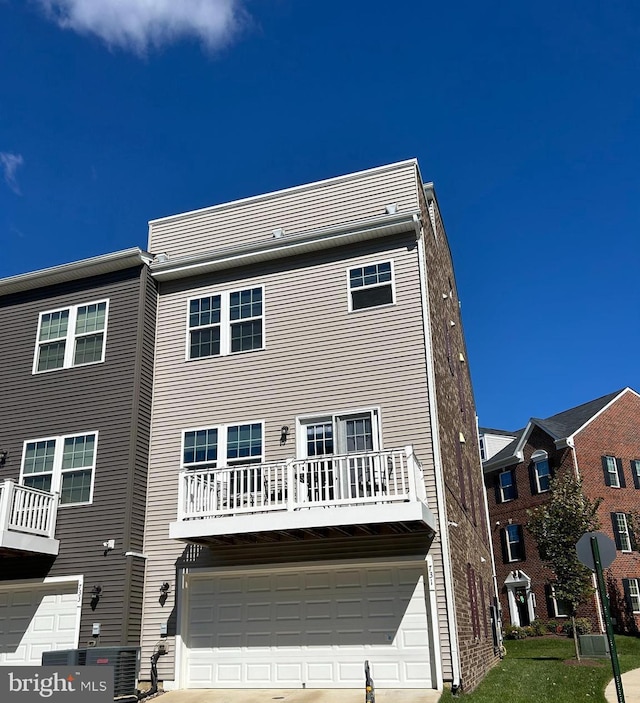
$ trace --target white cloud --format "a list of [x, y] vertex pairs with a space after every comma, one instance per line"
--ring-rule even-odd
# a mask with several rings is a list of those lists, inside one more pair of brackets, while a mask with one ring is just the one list
[[63, 28], [73, 30], [81, 34], [95, 34], [111, 47], [117, 47], [143, 55], [151, 46], [157, 48], [186, 37], [195, 37], [209, 49], [217, 49], [229, 43], [248, 16], [241, 6], [241, 0], [37, 0], [50, 18]]
[[6, 183], [13, 192], [20, 196], [21, 192], [16, 179], [16, 172], [19, 167], [23, 165], [24, 161], [22, 155], [5, 152], [0, 152], [0, 162], [4, 175], [4, 179]]

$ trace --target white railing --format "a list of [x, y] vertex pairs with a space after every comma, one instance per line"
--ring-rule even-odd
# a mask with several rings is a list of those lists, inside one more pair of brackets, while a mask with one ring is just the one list
[[180, 473], [178, 520], [196, 519], [275, 511], [289, 511], [332, 506], [350, 506], [382, 503], [427, 501], [422, 469], [410, 445], [401, 449], [328, 456], [310, 459], [294, 460], [271, 464], [258, 464], [197, 471], [187, 470]]
[[58, 501], [58, 495], [16, 484], [10, 480], [6, 480], [0, 486], [0, 531], [9, 531], [54, 538]]

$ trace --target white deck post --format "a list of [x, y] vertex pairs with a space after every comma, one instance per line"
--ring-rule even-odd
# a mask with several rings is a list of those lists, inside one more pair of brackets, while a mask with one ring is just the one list
[[14, 492], [15, 483], [11, 480], [7, 479], [1, 487], [0, 504], [0, 532], [8, 530], [10, 515], [10, 508]]

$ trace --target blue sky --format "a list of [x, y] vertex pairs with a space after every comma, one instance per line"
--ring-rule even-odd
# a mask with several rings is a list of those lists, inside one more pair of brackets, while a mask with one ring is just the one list
[[147, 220], [416, 156], [425, 179], [434, 180], [455, 260], [480, 424], [511, 429], [523, 426], [531, 415], [544, 417], [628, 385], [640, 390], [638, 356], [640, 316], [637, 271], [640, 260], [640, 4], [635, 0], [541, 0], [536, 3], [465, 0], [453, 3], [363, 0], [154, 0], [0, 0], [0, 277], [146, 243]]

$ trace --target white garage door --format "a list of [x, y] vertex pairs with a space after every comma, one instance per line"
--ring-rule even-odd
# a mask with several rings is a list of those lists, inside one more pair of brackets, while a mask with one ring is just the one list
[[77, 639], [79, 611], [78, 606], [78, 583], [71, 582], [62, 584], [48, 584], [36, 587], [17, 586], [11, 589], [0, 586], [0, 665], [41, 665], [42, 651], [69, 649], [77, 648]]
[[375, 684], [377, 688], [431, 688], [431, 671], [424, 582], [424, 563], [357, 567], [301, 567], [295, 570], [237, 572], [190, 576], [187, 583], [184, 674], [187, 688], [301, 688], [303, 683], [309, 688], [364, 688], [364, 661], [369, 660]]

